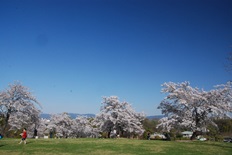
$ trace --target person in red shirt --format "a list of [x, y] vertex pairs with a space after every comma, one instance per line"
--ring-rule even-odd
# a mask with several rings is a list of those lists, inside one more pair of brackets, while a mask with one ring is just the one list
[[26, 128], [24, 128], [23, 131], [23, 133], [21, 133], [22, 138], [20, 143], [19, 143], [20, 145], [23, 141], [25, 145], [26, 144], [26, 140], [27, 136]]

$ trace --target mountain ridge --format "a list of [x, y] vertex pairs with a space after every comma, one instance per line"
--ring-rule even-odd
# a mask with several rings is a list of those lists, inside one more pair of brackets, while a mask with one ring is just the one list
[[[69, 116], [73, 119], [74, 119], [79, 116], [88, 117], [88, 118], [92, 118], [96, 116], [95, 114], [88, 114], [90, 113], [85, 114], [73, 113], [68, 113]], [[164, 117], [164, 115], [154, 115], [150, 116], [146, 116], [147, 119], [160, 119]], [[40, 118], [49, 119], [51, 118], [49, 117], [53, 114], [44, 113], [41, 113], [40, 116]]]

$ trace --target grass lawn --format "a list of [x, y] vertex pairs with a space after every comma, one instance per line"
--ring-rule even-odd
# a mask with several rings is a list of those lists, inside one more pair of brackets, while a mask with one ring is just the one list
[[82, 138], [78, 139], [28, 139], [28, 144], [18, 144], [21, 139], [0, 139], [0, 155], [22, 155], [26, 154], [30, 155], [34, 154], [39, 155], [45, 155], [62, 154], [67, 155], [71, 154], [80, 155], [84, 154], [91, 155], [136, 155], [142, 155], [159, 154], [166, 155], [164, 154], [175, 155], [182, 155], [180, 154], [189, 155], [232, 155], [232, 143], [214, 142], [187, 141], [174, 141], [142, 140], [120, 139], [95, 139]]

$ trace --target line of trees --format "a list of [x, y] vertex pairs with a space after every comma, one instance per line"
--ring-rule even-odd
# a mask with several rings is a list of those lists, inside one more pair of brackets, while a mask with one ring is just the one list
[[[142, 122], [145, 118], [145, 114], [135, 112], [129, 103], [125, 102], [120, 102], [117, 96], [112, 96], [108, 97], [103, 97], [102, 107], [99, 114], [97, 114], [95, 118], [88, 118], [81, 116], [76, 117], [78, 118], [73, 119], [66, 113], [52, 115], [50, 120], [41, 119], [42, 125], [38, 126], [38, 131], [43, 134], [45, 130], [47, 133], [51, 130], [56, 133], [56, 137], [76, 137], [74, 138], [85, 137], [114, 137], [118, 135], [122, 137], [126, 137], [141, 136], [144, 131], [143, 127]], [[47, 124], [43, 126], [44, 122]]]
[[0, 133], [5, 136], [9, 136], [10, 131], [17, 131], [23, 128], [28, 128], [28, 134], [32, 136], [36, 129], [39, 136], [47, 135], [52, 132], [56, 134], [57, 137], [98, 137], [102, 135], [106, 134], [106, 137], [109, 137], [118, 135], [128, 137], [137, 136], [141, 136], [144, 131], [142, 122], [146, 116], [142, 113], [137, 113], [128, 102], [120, 102], [117, 96], [103, 97], [102, 107], [99, 114], [94, 118], [88, 118], [79, 116], [75, 119], [71, 119], [71, 117], [66, 113], [50, 115], [52, 117], [48, 120], [39, 118], [41, 111], [41, 105], [29, 90], [29, 89], [18, 82], [14, 82], [16, 83], [9, 85], [9, 88], [1, 92], [0, 93]]
[[118, 135], [121, 137], [136, 137], [143, 135], [145, 138], [147, 133], [151, 133], [155, 131], [162, 132], [170, 132], [174, 130], [179, 133], [182, 130], [189, 130], [194, 131], [192, 139], [196, 137], [198, 132], [209, 132], [213, 135], [224, 132], [224, 133], [232, 131], [232, 126], [229, 112], [232, 112], [232, 83], [230, 82], [223, 85], [217, 85], [214, 90], [206, 91], [191, 87], [189, 82], [175, 83], [171, 82], [163, 84], [162, 92], [167, 94], [158, 107], [166, 117], [163, 118], [158, 121], [146, 119], [145, 114], [136, 112], [128, 102], [121, 102], [117, 96], [103, 97], [102, 105], [100, 108], [100, 112], [93, 118], [88, 118], [79, 116], [73, 120], [67, 113], [57, 114], [53, 114], [49, 120], [40, 118], [41, 109], [41, 105], [28, 89], [19, 82], [15, 82], [14, 84], [9, 85], [8, 89], [4, 90], [0, 92], [0, 133], [5, 136], [9, 136], [12, 131], [16, 133], [25, 127], [28, 129], [28, 134], [32, 137], [36, 128], [39, 137], [53, 133], [52, 134], [57, 137], [114, 137]]

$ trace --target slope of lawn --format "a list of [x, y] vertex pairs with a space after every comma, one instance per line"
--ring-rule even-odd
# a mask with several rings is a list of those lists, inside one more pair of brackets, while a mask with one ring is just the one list
[[0, 139], [0, 154], [3, 155], [27, 155], [25, 154], [32, 155], [32, 154], [39, 155], [43, 155], [62, 154], [66, 155], [73, 154], [102, 155], [133, 155], [137, 154], [140, 155], [159, 154], [166, 155], [164, 154], [177, 155], [182, 155], [180, 154], [189, 155], [230, 155], [232, 151], [232, 143], [214, 142], [187, 141], [173, 141], [143, 140], [121, 139], [91, 139], [85, 138], [87, 139], [28, 139], [28, 144], [18, 144], [21, 139]]

